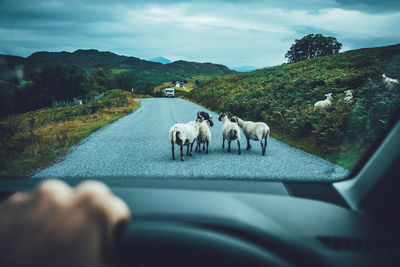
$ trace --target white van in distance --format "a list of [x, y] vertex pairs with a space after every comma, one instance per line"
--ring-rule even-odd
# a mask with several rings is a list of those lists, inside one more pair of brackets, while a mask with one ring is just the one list
[[168, 97], [174, 97], [175, 94], [174, 93], [175, 89], [173, 88], [165, 88], [165, 96]]

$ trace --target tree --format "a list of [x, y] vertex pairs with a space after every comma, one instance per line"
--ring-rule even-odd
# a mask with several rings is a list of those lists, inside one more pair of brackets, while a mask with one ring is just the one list
[[93, 91], [98, 92], [104, 92], [107, 90], [113, 89], [114, 84], [112, 78], [109, 77], [106, 72], [103, 68], [98, 68], [98, 69], [91, 73], [90, 77], [89, 75], [89, 80], [91, 84], [92, 88]]
[[133, 71], [124, 71], [126, 72], [121, 72], [115, 75], [114, 78], [114, 82], [117, 88], [129, 91], [131, 91], [131, 89], [135, 87], [135, 83], [137, 79]]
[[290, 49], [286, 54], [284, 58], [288, 58], [289, 63], [297, 62], [311, 58], [333, 54], [337, 54], [342, 47], [342, 43], [338, 42], [335, 37], [325, 37], [321, 34], [310, 34], [300, 39], [301, 40], [296, 39], [294, 45], [293, 43]]

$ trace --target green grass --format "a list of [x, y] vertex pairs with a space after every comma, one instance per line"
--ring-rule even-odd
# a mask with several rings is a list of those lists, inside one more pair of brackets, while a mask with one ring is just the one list
[[48, 108], [34, 111], [23, 114], [5, 117], [0, 120], [0, 127], [2, 131], [0, 138], [0, 177], [26, 177], [30, 175], [37, 169], [45, 166], [52, 162], [56, 157], [64, 153], [70, 147], [104, 126], [111, 123], [128, 114], [139, 107], [139, 102], [135, 101], [130, 93], [119, 90], [112, 90], [107, 92], [102, 99], [79, 106], [73, 106], [54, 108]]
[[110, 69], [111, 73], [114, 74], [118, 74], [124, 72], [128, 72], [132, 70], [130, 69]]

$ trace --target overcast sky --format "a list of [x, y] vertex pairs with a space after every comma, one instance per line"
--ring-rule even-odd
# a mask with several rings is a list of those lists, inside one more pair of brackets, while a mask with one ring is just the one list
[[72, 52], [78, 49], [94, 49], [147, 59], [163, 56], [173, 61], [181, 59], [189, 61], [220, 63], [232, 67], [247, 65], [259, 67], [272, 66], [286, 62], [284, 55], [295, 40], [311, 33], [321, 33], [327, 36], [335, 36], [343, 45], [342, 51], [353, 49], [388, 45], [400, 43], [400, 0], [305, 0], [301, 1], [289, 0], [208, 0], [198, 1], [138, 0], [134, 1], [112, 0], [54, 0], [50, 1], [38, 0], [0, 0], [0, 53], [27, 57], [35, 51], [67, 51]]

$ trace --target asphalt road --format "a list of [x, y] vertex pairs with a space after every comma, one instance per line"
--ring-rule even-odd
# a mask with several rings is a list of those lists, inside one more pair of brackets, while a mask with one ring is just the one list
[[252, 141], [252, 150], [246, 151], [246, 141], [242, 132], [242, 155], [237, 155], [237, 143], [232, 141], [232, 152], [230, 153], [222, 149], [222, 123], [217, 120], [218, 114], [211, 112], [215, 126], [211, 128], [212, 136], [208, 155], [196, 153], [191, 157], [185, 156], [185, 161], [181, 163], [179, 155], [179, 147], [175, 146], [176, 161], [172, 160], [169, 136], [169, 128], [174, 124], [180, 122], [185, 123], [195, 119], [197, 111], [206, 110], [200, 106], [185, 100], [177, 98], [152, 98], [141, 100], [141, 107], [135, 112], [101, 129], [70, 149], [69, 153], [52, 166], [37, 173], [34, 177], [65, 177], [104, 178], [133, 177], [137, 178], [156, 177], [160, 179], [174, 177], [189, 177], [194, 179], [205, 178], [251, 179], [265, 179], [277, 181], [286, 180], [297, 180], [328, 181], [336, 180], [348, 176], [348, 171], [323, 159], [290, 146], [270, 137], [265, 156], [261, 157], [261, 148], [258, 142]]

